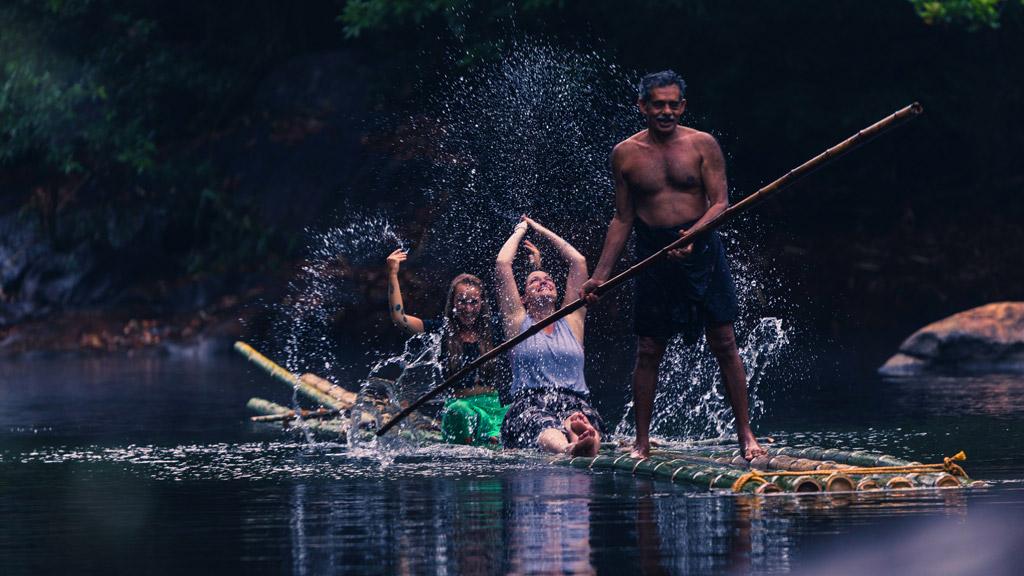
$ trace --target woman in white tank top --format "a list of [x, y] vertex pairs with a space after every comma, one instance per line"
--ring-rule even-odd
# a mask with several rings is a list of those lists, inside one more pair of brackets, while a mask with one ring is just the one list
[[[596, 455], [600, 445], [602, 422], [589, 403], [589, 392], [583, 374], [584, 357], [583, 350], [585, 308], [580, 308], [534, 335], [509, 351], [513, 374], [512, 387], [513, 401], [502, 427], [502, 438], [506, 448], [538, 447], [545, 451], [583, 455]], [[498, 300], [506, 338], [514, 337], [536, 322], [555, 312], [560, 305], [558, 288], [549, 273], [536, 269], [528, 275], [522, 293], [518, 290], [512, 268], [515, 255], [528, 230], [532, 229], [552, 244], [570, 265], [564, 294], [576, 294], [588, 277], [586, 260], [576, 249], [552, 231], [524, 216], [498, 254], [496, 265]]]

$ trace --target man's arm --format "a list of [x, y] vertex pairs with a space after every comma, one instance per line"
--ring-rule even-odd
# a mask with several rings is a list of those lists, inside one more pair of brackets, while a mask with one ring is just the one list
[[600, 259], [590, 280], [585, 283], [581, 290], [581, 297], [585, 297], [590, 304], [598, 299], [590, 293], [609, 278], [629, 237], [635, 216], [635, 209], [628, 185], [625, 180], [622, 173], [622, 166], [624, 153], [621, 143], [613, 149], [611, 158], [615, 189], [615, 213], [608, 227]]
[[697, 146], [702, 155], [701, 170], [702, 178], [709, 204], [707, 211], [692, 227], [698, 226], [716, 217], [725, 211], [729, 205], [725, 161], [720, 146], [711, 134], [702, 133], [698, 135]]

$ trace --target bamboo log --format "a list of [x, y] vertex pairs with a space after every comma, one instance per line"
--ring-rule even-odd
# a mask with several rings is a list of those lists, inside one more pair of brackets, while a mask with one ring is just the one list
[[856, 479], [855, 491], [871, 491], [880, 490], [881, 486], [876, 479], [869, 477], [860, 477]]
[[331, 396], [323, 392], [311, 385], [302, 381], [301, 377], [288, 371], [254, 349], [244, 342], [236, 341], [234, 345], [235, 350], [260, 367], [273, 377], [289, 386], [314, 402], [332, 409], [343, 410], [351, 406], [345, 406], [337, 401]]
[[787, 492], [804, 493], [811, 493], [822, 492], [824, 488], [821, 482], [817, 479], [811, 476], [781, 476], [766, 474], [763, 478], [777, 485], [783, 490]]
[[293, 411], [289, 408], [258, 397], [254, 397], [249, 399], [246, 405], [249, 409], [263, 415], [272, 415], [285, 414]]
[[884, 454], [861, 451], [848, 451], [815, 447], [793, 448], [785, 447], [769, 448], [771, 452], [779, 454], [816, 460], [832, 460], [838, 463], [852, 466], [865, 467], [890, 466], [907, 466], [920, 464], [916, 462], [900, 459]]
[[[614, 470], [627, 472], [640, 475], [666, 478], [675, 483], [685, 483], [707, 488], [731, 489], [733, 484], [745, 471], [719, 466], [706, 462], [690, 462], [682, 460], [668, 460], [657, 458], [638, 459], [623, 455], [618, 456], [606, 454], [602, 454], [595, 457], [559, 457], [549, 462], [556, 464], [566, 465], [578, 468]], [[769, 482], [748, 482], [741, 491], [749, 493], [761, 494], [781, 491], [779, 487]]]
[[338, 405], [342, 406], [346, 409], [352, 407], [357, 402], [357, 394], [316, 375], [311, 373], [305, 373], [300, 378], [301, 382], [331, 397]]
[[[846, 153], [888, 129], [923, 112], [923, 107], [915, 102], [860, 131], [801, 165], [702, 224], [689, 229], [684, 235], [647, 258], [605, 282], [594, 291], [594, 295], [601, 296], [620, 285], [665, 256], [671, 251], [691, 244], [698, 238], [717, 228], [830, 161]], [[554, 313], [532, 325], [525, 331], [495, 347], [451, 375], [445, 382], [426, 393], [399, 413], [376, 432], [379, 437], [412, 412], [490, 360], [532, 336], [559, 319], [585, 306], [586, 302], [582, 299], [577, 299]]]
[[890, 476], [882, 476], [886, 479], [884, 485], [886, 489], [904, 489], [913, 488], [914, 486], [913, 482], [904, 476], [898, 475], [892, 475]]
[[336, 410], [330, 410], [322, 408], [314, 411], [308, 410], [301, 410], [297, 418], [295, 411], [291, 410], [287, 413], [253, 416], [249, 419], [254, 422], [289, 422], [298, 418], [305, 420], [315, 419], [334, 418], [342, 414]]
[[[302, 421], [304, 428], [320, 433], [324, 433], [337, 438], [341, 441], [345, 441], [349, 424], [348, 419], [329, 419], [325, 420], [311, 419]], [[264, 399], [253, 397], [247, 403], [248, 408], [263, 415], [276, 416], [294, 412], [289, 408]], [[265, 423], [267, 421], [256, 421]], [[282, 423], [287, 424], [287, 420]]]
[[[777, 461], [786, 461], [783, 457], [793, 458], [802, 461], [795, 464], [800, 466], [798, 470], [824, 469], [823, 463], [835, 468], [852, 467], [900, 466], [913, 466], [921, 463], [896, 458], [889, 455], [855, 451], [846, 451], [816, 447], [793, 448], [781, 446], [765, 448], [767, 455], [754, 460], [755, 468], [757, 463]], [[728, 457], [733, 459], [741, 454], [738, 449], [696, 448], [693, 453], [713, 458]]]
[[[684, 448], [703, 446], [721, 446], [725, 445], [736, 444], [736, 436], [719, 436], [719, 437], [685, 441], [683, 444]], [[775, 438], [768, 436], [756, 438], [759, 444], [770, 444], [775, 442]], [[657, 442], [652, 440], [652, 445], [657, 447]]]
[[922, 487], [945, 488], [958, 488], [963, 487], [959, 479], [947, 473], [931, 474], [922, 474], [911, 474], [906, 477], [916, 485]]
[[824, 486], [826, 491], [831, 492], [841, 492], [854, 491], [857, 483], [848, 475], [838, 472], [836, 472], [831, 474], [824, 479]]

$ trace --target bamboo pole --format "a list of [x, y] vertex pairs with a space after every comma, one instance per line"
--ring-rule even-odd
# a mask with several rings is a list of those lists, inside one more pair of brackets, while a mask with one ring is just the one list
[[343, 410], [348, 408], [330, 395], [322, 392], [317, 388], [303, 381], [301, 377], [283, 368], [242, 341], [235, 341], [234, 349], [275, 378], [291, 387], [311, 400], [321, 405], [338, 410]]
[[[253, 416], [249, 419], [254, 422], [288, 422], [297, 418], [296, 414], [293, 409], [286, 413]], [[308, 410], [301, 410], [299, 416], [302, 420], [331, 418], [338, 417], [341, 413], [337, 410], [330, 410], [322, 408], [314, 411]]]
[[300, 378], [301, 382], [329, 396], [334, 400], [336, 404], [346, 408], [351, 408], [357, 402], [357, 394], [316, 375], [311, 373], [305, 373]]
[[[303, 427], [317, 433], [322, 433], [336, 438], [343, 443], [347, 437], [349, 423], [348, 419], [311, 419], [303, 421]], [[264, 399], [253, 397], [247, 403], [247, 407], [257, 413], [268, 416], [276, 416], [294, 412], [289, 408]], [[265, 421], [257, 421], [257, 423], [268, 423]], [[287, 425], [288, 421], [282, 422]]]
[[896, 475], [886, 480], [885, 487], [888, 489], [906, 489], [914, 487], [913, 482], [904, 476]]
[[285, 414], [293, 411], [289, 408], [261, 398], [254, 397], [249, 399], [246, 405], [249, 409], [263, 415], [274, 415]]
[[[605, 282], [592, 293], [599, 297], [612, 290], [665, 256], [668, 252], [691, 244], [699, 237], [708, 233], [832, 160], [852, 150], [889, 129], [922, 113], [924, 107], [915, 102], [860, 131], [797, 167], [778, 179], [742, 200], [702, 225], [691, 228], [681, 237], [645, 259]], [[552, 323], [586, 305], [584, 299], [576, 299], [556, 312], [530, 326], [527, 330], [497, 346], [454, 373], [443, 383], [421, 396], [379, 429], [376, 433], [380, 437], [412, 412], [488, 361], [534, 335]]]

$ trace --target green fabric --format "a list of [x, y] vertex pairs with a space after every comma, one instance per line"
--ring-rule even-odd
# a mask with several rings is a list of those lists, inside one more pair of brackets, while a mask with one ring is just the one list
[[442, 416], [441, 429], [443, 441], [456, 444], [466, 444], [478, 446], [495, 446], [490, 438], [500, 438], [501, 424], [509, 407], [501, 405], [497, 392], [493, 392], [464, 398], [455, 398], [447, 400]]

